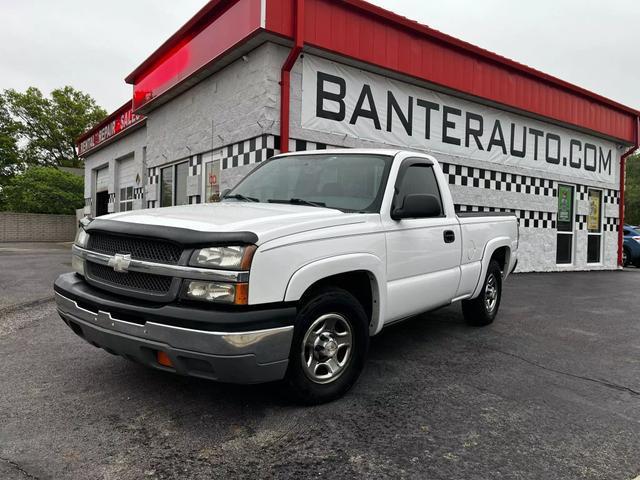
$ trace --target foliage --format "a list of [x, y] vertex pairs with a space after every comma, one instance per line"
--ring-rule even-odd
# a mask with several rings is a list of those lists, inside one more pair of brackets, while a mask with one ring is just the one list
[[[51, 91], [50, 97], [45, 97], [38, 88], [30, 87], [24, 93], [9, 89], [0, 94], [0, 104], [5, 112], [0, 111], [0, 135], [7, 129], [13, 136], [1, 136], [0, 140], [13, 138], [17, 140], [19, 159], [14, 159], [14, 165], [20, 164], [80, 167], [81, 163], [75, 147], [75, 139], [83, 133], [106, 117], [107, 112], [96, 104], [95, 100], [90, 96], [69, 86]], [[5, 160], [0, 156], [0, 162]]]
[[625, 224], [640, 225], [640, 152], [626, 159], [625, 203]]
[[18, 147], [19, 133], [19, 126], [12, 118], [7, 107], [5, 98], [0, 94], [0, 188], [5, 184], [11, 176], [21, 170], [21, 155]]
[[83, 178], [53, 167], [29, 167], [24, 173], [18, 174], [9, 180], [8, 184], [4, 186], [0, 200], [0, 209], [8, 211], [30, 213], [68, 214], [75, 214], [75, 210], [84, 206], [84, 193]]

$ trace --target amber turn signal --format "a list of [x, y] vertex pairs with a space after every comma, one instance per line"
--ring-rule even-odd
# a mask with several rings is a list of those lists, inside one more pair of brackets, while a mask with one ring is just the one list
[[161, 365], [168, 367], [173, 368], [173, 364], [171, 360], [167, 354], [165, 352], [161, 351], [157, 351], [157, 362]]

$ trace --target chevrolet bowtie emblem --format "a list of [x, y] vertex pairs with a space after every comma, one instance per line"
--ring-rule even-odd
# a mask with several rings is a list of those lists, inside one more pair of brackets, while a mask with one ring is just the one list
[[112, 267], [115, 272], [127, 272], [131, 261], [131, 254], [121, 254], [117, 253], [112, 257], [108, 260], [108, 266]]

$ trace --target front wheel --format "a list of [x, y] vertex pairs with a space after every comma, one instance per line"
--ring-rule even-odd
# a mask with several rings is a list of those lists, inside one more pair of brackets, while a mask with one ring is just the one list
[[342, 396], [351, 388], [358, 378], [365, 364], [369, 343], [368, 320], [363, 308], [356, 298], [345, 290], [333, 287], [317, 290], [304, 305], [297, 315], [286, 380], [290, 389], [297, 399], [306, 404], [318, 404], [328, 402]]
[[497, 314], [500, 305], [502, 289], [502, 272], [498, 263], [493, 259], [489, 265], [482, 290], [478, 297], [472, 300], [467, 300], [462, 302], [462, 308], [464, 316], [468, 323], [474, 326], [483, 326], [488, 325], [493, 322]]

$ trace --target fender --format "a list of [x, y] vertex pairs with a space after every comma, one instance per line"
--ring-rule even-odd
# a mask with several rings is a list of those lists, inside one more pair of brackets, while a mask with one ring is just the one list
[[382, 329], [383, 321], [380, 313], [385, 311], [386, 299], [386, 271], [384, 261], [375, 255], [365, 253], [354, 253], [321, 259], [308, 264], [297, 270], [290, 279], [287, 286], [284, 301], [289, 302], [298, 301], [311, 285], [323, 279], [334, 275], [356, 271], [364, 271], [369, 273], [372, 286], [372, 316], [370, 324], [370, 334], [374, 335]]
[[[507, 252], [505, 260], [505, 271], [508, 273], [511, 261], [511, 239], [506, 236], [494, 238], [487, 243], [484, 249], [482, 260], [482, 267], [478, 283], [473, 293], [470, 298], [476, 298], [480, 293], [482, 289], [492, 255], [498, 249], [502, 247], [507, 247]], [[505, 274], [504, 278], [506, 278]]]

